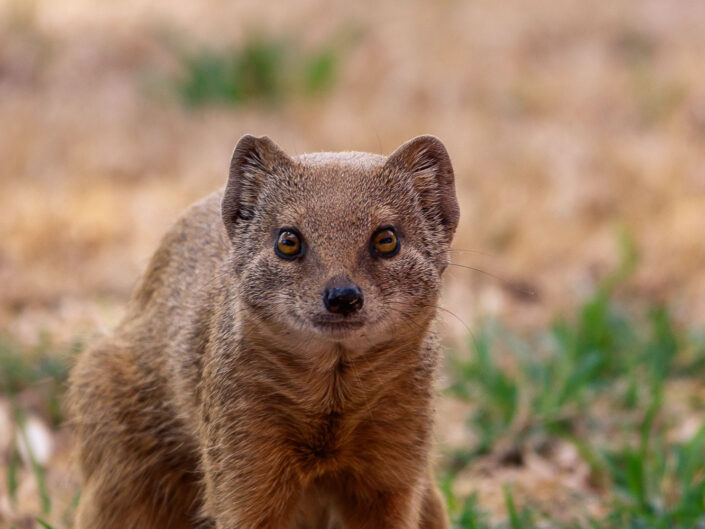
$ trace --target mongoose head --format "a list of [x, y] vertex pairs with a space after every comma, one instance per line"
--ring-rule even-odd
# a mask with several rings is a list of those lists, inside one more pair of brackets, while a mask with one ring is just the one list
[[222, 204], [222, 218], [232, 246], [230, 261], [239, 299], [270, 335], [301, 344], [323, 341], [353, 346], [370, 346], [397, 339], [423, 337], [435, 312], [442, 274], [449, 261], [449, 248], [459, 217], [452, 165], [444, 145], [434, 136], [421, 136], [408, 141], [387, 157], [359, 152], [306, 154], [291, 158], [267, 137], [244, 136], [235, 148]]

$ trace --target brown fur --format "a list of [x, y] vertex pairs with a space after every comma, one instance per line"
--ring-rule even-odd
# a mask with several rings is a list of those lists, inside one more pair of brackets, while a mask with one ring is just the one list
[[[235, 150], [226, 191], [211, 195], [188, 210], [163, 239], [129, 305], [127, 315], [114, 334], [83, 352], [71, 374], [70, 405], [77, 435], [83, 487], [76, 528], [143, 529], [214, 527], [221, 529], [321, 529], [331, 527], [355, 529], [445, 529], [449, 523], [429, 470], [435, 370], [438, 358], [437, 340], [432, 329], [441, 279], [458, 216], [452, 167], [441, 141], [428, 136], [409, 141], [388, 157], [362, 153], [316, 154], [290, 158], [267, 138], [243, 137]], [[360, 321], [360, 328], [331, 328], [320, 325], [328, 317], [321, 297], [327, 283], [353, 280], [365, 294], [361, 312], [342, 319]], [[296, 227], [303, 236], [306, 255], [293, 261], [278, 258], [273, 249], [280, 227]], [[372, 255], [369, 240], [377, 228], [394, 225], [402, 245], [398, 254], [388, 260]]]

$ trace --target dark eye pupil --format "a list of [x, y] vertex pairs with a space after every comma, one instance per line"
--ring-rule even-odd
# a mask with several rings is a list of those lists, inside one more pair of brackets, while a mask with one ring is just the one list
[[280, 255], [278, 256], [291, 259], [300, 255], [302, 250], [300, 237], [296, 233], [288, 231], [281, 231], [276, 242], [275, 251]]
[[399, 243], [395, 232], [391, 229], [384, 229], [375, 234], [372, 240], [374, 250], [379, 256], [386, 257], [390, 257], [396, 254], [399, 247]]

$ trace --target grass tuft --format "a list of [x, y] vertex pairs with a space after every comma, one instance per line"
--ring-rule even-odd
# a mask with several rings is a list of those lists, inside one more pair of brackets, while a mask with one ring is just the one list
[[291, 96], [321, 96], [334, 86], [343, 58], [343, 45], [326, 44], [316, 49], [304, 49], [296, 40], [255, 35], [239, 46], [232, 46], [217, 50], [206, 48], [181, 53], [183, 75], [173, 80], [176, 91], [188, 106], [201, 106], [215, 103], [237, 106], [253, 103], [276, 104]]
[[[528, 337], [519, 337], [496, 322], [487, 322], [475, 335], [469, 357], [450, 359], [456, 376], [449, 392], [474, 404], [469, 420], [471, 429], [480, 435], [474, 445], [454, 454], [442, 484], [458, 528], [526, 527], [559, 527], [603, 529], [693, 529], [705, 527], [705, 423], [687, 440], [673, 438], [678, 423], [668, 408], [668, 389], [675, 381], [699, 380], [703, 374], [703, 342], [677, 328], [665, 306], [653, 306], [642, 314], [618, 304], [614, 291], [631, 275], [636, 263], [636, 253], [628, 238], [624, 238], [622, 266], [600, 284], [594, 295], [580, 307], [572, 318], [560, 317], [552, 326]], [[539, 509], [528, 506], [519, 512], [508, 489], [504, 489], [507, 517], [499, 526], [492, 526], [478, 508], [476, 495], [464, 503], [451, 495], [453, 473], [493, 450], [495, 446], [530, 448], [554, 440], [572, 443], [591, 470], [591, 479], [607, 503], [601, 519], [574, 519], [569, 525], [551, 519]]]

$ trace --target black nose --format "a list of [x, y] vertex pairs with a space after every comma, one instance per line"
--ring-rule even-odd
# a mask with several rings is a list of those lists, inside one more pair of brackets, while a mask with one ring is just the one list
[[326, 289], [324, 293], [324, 303], [328, 311], [333, 313], [348, 314], [355, 312], [361, 309], [363, 305], [363, 295], [359, 287], [353, 284], [348, 286], [331, 288]]

